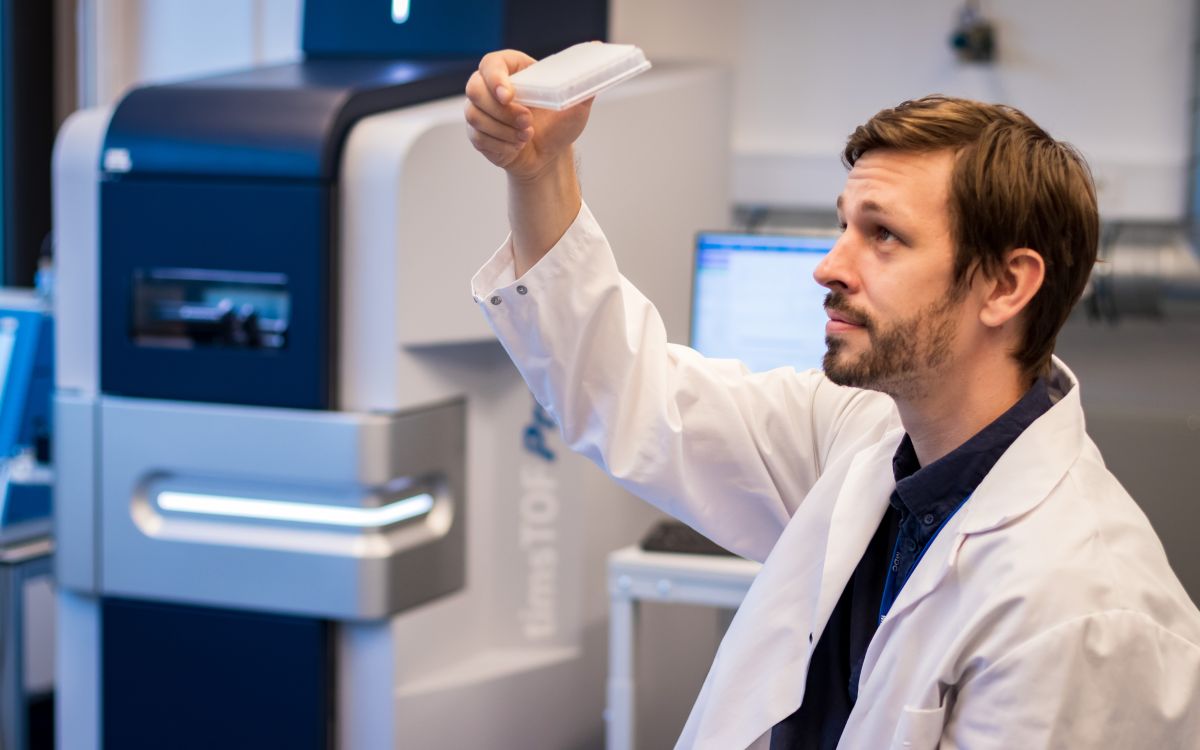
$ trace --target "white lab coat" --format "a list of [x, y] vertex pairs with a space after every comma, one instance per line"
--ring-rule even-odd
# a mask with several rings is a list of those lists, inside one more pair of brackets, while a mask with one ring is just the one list
[[[765, 748], [771, 728], [801, 704], [811, 652], [884, 513], [895, 483], [890, 462], [903, 433], [893, 402], [883, 395], [835, 386], [818, 371], [749, 374], [736, 362], [704, 359], [690, 349], [669, 344], [655, 308], [618, 272], [606, 240], [586, 207], [556, 247], [517, 283], [507, 242], [475, 276], [472, 291], [536, 397], [558, 422], [567, 443], [611, 473], [621, 484], [732, 550], [765, 563], [727, 633], [681, 737], [680, 748]], [[908, 580], [867, 650], [855, 708], [843, 733], [840, 748], [965, 748], [971, 750], [1053, 748], [1200, 748], [1200, 615], [1169, 567], [1160, 543], [1141, 511], [1109, 472], [1085, 431], [1077, 382], [1057, 359], [1050, 383], [1055, 405], [1020, 436], [937, 537]]]

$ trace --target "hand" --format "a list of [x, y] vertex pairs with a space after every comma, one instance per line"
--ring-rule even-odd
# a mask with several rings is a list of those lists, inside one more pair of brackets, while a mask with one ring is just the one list
[[528, 108], [512, 102], [514, 93], [509, 76], [535, 63], [534, 59], [523, 53], [513, 50], [504, 50], [485, 55], [466, 86], [467, 104], [465, 110], [469, 138], [476, 149], [493, 163], [507, 171], [510, 176], [519, 180], [534, 180], [547, 172], [562, 158], [570, 160], [571, 146], [586, 126], [592, 103], [592, 99], [560, 112]]

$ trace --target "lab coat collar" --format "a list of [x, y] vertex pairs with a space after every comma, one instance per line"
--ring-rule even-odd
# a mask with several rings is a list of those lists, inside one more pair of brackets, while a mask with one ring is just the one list
[[860, 675], [860, 701], [869, 693], [863, 689], [870, 683], [882, 646], [898, 623], [902, 622], [918, 603], [935, 590], [955, 566], [962, 546], [970, 536], [994, 530], [1034, 509], [1043, 502], [1078, 457], [1084, 440], [1084, 423], [1077, 379], [1062, 362], [1055, 357], [1048, 382], [1051, 399], [1057, 402], [1023, 432], [997, 462], [962, 509], [934, 539], [928, 551], [903, 587], [868, 648]]
[[1048, 496], [1080, 454], [1085, 431], [1077, 378], [1056, 356], [1048, 382], [1051, 399], [1057, 402], [1018, 437], [980, 484], [964, 509], [965, 515], [958, 532], [967, 535], [991, 531], [1031, 511]]
[[[1080, 453], [1085, 431], [1077, 378], [1055, 357], [1048, 384], [1053, 406], [1024, 431], [994, 465], [963, 508], [961, 520], [953, 521], [936, 537], [927, 557], [942, 564], [918, 565], [890, 609], [889, 618], [903, 614], [939, 585], [955, 561], [964, 538], [996, 529], [1036, 508], [1061, 480]], [[860, 557], [831, 556], [830, 550], [864, 549], [879, 522], [848, 530], [855, 523], [847, 520], [848, 513], [863, 514], [862, 505], [851, 500], [856, 494], [863, 498], [876, 496], [887, 483], [882, 471], [882, 460], [893, 452], [904, 431], [891, 432], [872, 450], [859, 455], [835, 506], [830, 526], [825, 573], [815, 622], [825, 622], [841, 591], [825, 584], [829, 581], [848, 579], [850, 571], [840, 570], [847, 565], [852, 569]], [[866, 523], [860, 514], [858, 524]]]

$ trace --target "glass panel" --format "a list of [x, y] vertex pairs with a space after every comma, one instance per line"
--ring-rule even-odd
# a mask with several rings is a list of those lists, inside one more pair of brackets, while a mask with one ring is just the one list
[[131, 337], [137, 345], [178, 348], [213, 347], [252, 349], [281, 349], [286, 347], [291, 302], [285, 274], [240, 272], [200, 269], [140, 269], [134, 273], [133, 286], [134, 299]]

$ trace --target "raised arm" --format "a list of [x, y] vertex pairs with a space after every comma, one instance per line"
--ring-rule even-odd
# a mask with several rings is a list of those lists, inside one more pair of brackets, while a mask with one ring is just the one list
[[510, 75], [536, 62], [533, 58], [514, 50], [505, 50], [486, 55], [466, 86], [468, 101], [465, 112], [471, 142], [487, 159], [507, 172], [509, 218], [512, 230], [516, 275], [521, 276], [551, 249], [575, 219], [581, 206], [581, 196], [574, 165], [572, 145], [586, 126], [592, 103], [591, 99], [565, 111], [533, 110], [514, 103]]
[[888, 429], [893, 411], [890, 401], [834, 386], [816, 370], [798, 374], [791, 369], [752, 375], [737, 361], [705, 359], [693, 350], [668, 342], [664, 324], [653, 304], [620, 274], [607, 240], [580, 195], [571, 147], [586, 125], [590, 103], [560, 113], [514, 106], [509, 75], [534, 62], [522, 53], [507, 51], [487, 55], [468, 85], [467, 130], [477, 150], [507, 172], [512, 236], [474, 276], [472, 293], [537, 400], [553, 416], [568, 447], [588, 457], [631, 492], [683, 520], [734, 552], [764, 560], [791, 516], [828, 463]]

